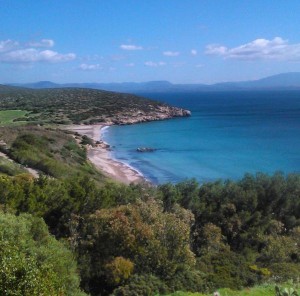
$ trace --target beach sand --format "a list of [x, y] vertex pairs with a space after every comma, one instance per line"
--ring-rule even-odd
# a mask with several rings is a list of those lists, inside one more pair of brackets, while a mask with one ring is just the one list
[[[89, 160], [93, 163], [95, 167], [99, 169], [107, 176], [115, 180], [126, 184], [135, 183], [142, 183], [146, 182], [145, 178], [137, 171], [133, 169], [127, 165], [121, 162], [115, 160], [111, 158], [108, 148], [102, 147], [100, 146], [105, 146], [105, 142], [104, 145], [98, 145], [95, 147], [88, 147], [87, 152], [87, 156]], [[82, 135], [85, 135], [92, 139], [96, 142], [101, 140], [101, 129], [108, 125], [102, 125], [99, 124], [95, 125], [72, 125], [65, 128], [72, 131], [77, 132]]]

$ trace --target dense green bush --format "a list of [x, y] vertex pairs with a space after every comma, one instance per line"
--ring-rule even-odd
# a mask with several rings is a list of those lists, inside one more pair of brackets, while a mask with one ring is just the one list
[[[300, 241], [300, 174], [293, 174], [286, 176], [280, 173], [269, 176], [259, 173], [254, 176], [247, 174], [241, 181], [218, 181], [200, 185], [194, 180], [189, 180], [175, 185], [169, 184], [162, 185], [158, 188], [166, 211], [171, 211], [176, 203], [192, 211], [195, 216], [195, 222], [192, 227], [192, 249], [197, 256], [199, 264], [197, 268], [205, 273], [208, 286], [212, 286], [216, 288], [224, 286], [236, 289], [246, 285], [251, 285], [262, 282], [271, 278], [282, 280], [293, 279], [299, 275]], [[257, 268], [249, 268], [257, 265]]]
[[[82, 237], [81, 244], [78, 248], [83, 284], [88, 286], [92, 295], [97, 295], [101, 292], [100, 287], [96, 287], [95, 283], [102, 282], [102, 289], [109, 290], [117, 286], [116, 282], [112, 286], [111, 279], [111, 272], [107, 272], [107, 266], [111, 266], [115, 259], [119, 257], [124, 258], [122, 264], [133, 264], [135, 274], [152, 274], [161, 280], [166, 281], [174, 277], [185, 268], [186, 272], [194, 270], [195, 258], [189, 247], [190, 224], [192, 220], [192, 216], [189, 212], [182, 209], [172, 213], [165, 213], [159, 202], [150, 198], [147, 202], [140, 201], [125, 206], [121, 206], [109, 209], [104, 209], [97, 211], [84, 221], [84, 226], [80, 236]], [[131, 274], [125, 278], [130, 281]], [[185, 281], [188, 282], [187, 276]]]
[[82, 136], [81, 144], [84, 145], [89, 145], [94, 146], [94, 141], [90, 138], [85, 135]]
[[76, 271], [76, 265], [71, 253], [65, 246], [54, 239], [48, 232], [45, 223], [40, 219], [27, 214], [21, 215], [17, 217], [11, 214], [0, 212], [0, 295], [18, 295], [22, 296], [27, 295], [47, 295], [51, 296], [56, 295], [85, 295], [79, 291], [79, 278]]
[[[204, 256], [200, 257], [197, 264], [199, 269], [206, 275], [205, 281], [208, 289], [213, 290], [222, 287], [227, 287], [233, 289], [239, 289], [246, 286], [251, 286], [256, 283], [262, 282], [262, 277], [255, 272], [251, 270], [250, 265], [251, 263], [247, 261], [244, 257], [229, 250], [227, 250], [217, 253], [209, 253]], [[268, 277], [264, 278], [268, 280]]]
[[145, 274], [141, 275], [136, 274], [131, 278], [129, 282], [122, 286], [121, 286], [113, 291], [112, 296], [135, 296], [139, 295], [144, 296], [150, 296], [154, 295], [159, 294], [163, 295], [169, 292], [170, 292], [170, 290], [164, 282], [157, 277], [153, 275], [149, 274]]
[[278, 283], [283, 283], [288, 281], [291, 280], [295, 282], [299, 281], [300, 271], [300, 264], [298, 263], [292, 263], [280, 262], [282, 263], [277, 263], [271, 264], [269, 268], [271, 272], [272, 280]]
[[[67, 177], [50, 178], [45, 176], [35, 179], [27, 173], [14, 176], [0, 175], [0, 203], [4, 211], [10, 211], [17, 214], [28, 213], [44, 219], [52, 234], [66, 241], [77, 258], [82, 280], [81, 287], [92, 295], [107, 295], [112, 292], [116, 295], [151, 295], [155, 293], [167, 293], [179, 290], [210, 292], [222, 286], [236, 289], [272, 280], [280, 282], [292, 279], [296, 280], [299, 274], [300, 242], [300, 175], [283, 176], [281, 173], [270, 176], [259, 174], [255, 176], [246, 175], [241, 181], [221, 181], [199, 185], [194, 179], [174, 185], [170, 184], [161, 185], [157, 188], [143, 185], [132, 185], [128, 186], [111, 182], [96, 182], [90, 177], [94, 175], [83, 172], [79, 174], [75, 173]], [[82, 161], [81, 169], [85, 167], [85, 161], [77, 145], [68, 135], [49, 132], [44, 138], [39, 139], [44, 130], [32, 131], [37, 139], [30, 137], [11, 138], [10, 144], [20, 140], [18, 151], [24, 151], [29, 139], [36, 142], [36, 147], [43, 148], [45, 157], [53, 158], [68, 160], [67, 166], [76, 158], [76, 165]], [[40, 269], [35, 258], [24, 257], [22, 252], [10, 245], [8, 249], [17, 269], [30, 270], [37, 276], [47, 273], [50, 269]], [[48, 277], [55, 287], [59, 281], [51, 272]]]

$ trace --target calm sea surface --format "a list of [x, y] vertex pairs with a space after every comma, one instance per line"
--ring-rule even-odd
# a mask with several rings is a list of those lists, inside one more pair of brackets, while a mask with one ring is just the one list
[[[199, 182], [210, 181], [218, 179], [240, 179], [246, 172], [255, 173], [259, 171], [271, 174], [278, 170], [285, 173], [300, 172], [300, 91], [287, 91], [275, 92], [268, 91], [264, 92], [216, 92], [206, 93], [142, 94], [143, 96], [161, 101], [191, 110], [193, 115], [189, 118], [183, 118], [124, 126], [114, 126], [107, 129], [104, 134], [105, 141], [114, 146], [112, 156], [116, 159], [126, 163], [140, 171], [148, 179], [155, 183], [176, 182], [195, 177]], [[154, 152], [142, 153], [135, 151], [139, 147], [149, 147], [158, 149]]]

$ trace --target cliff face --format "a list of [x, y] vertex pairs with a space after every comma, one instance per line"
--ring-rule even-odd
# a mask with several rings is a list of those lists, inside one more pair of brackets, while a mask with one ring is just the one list
[[108, 123], [120, 125], [124, 125], [145, 122], [170, 119], [177, 117], [187, 117], [191, 116], [191, 111], [175, 107], [167, 106], [149, 106], [149, 110], [146, 111], [134, 109], [128, 110], [124, 110], [113, 116], [106, 117], [104, 122]]

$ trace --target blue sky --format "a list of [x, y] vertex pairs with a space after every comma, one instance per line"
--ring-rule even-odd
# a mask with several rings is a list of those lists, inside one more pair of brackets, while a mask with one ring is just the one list
[[71, 82], [138, 82], [154, 80], [167, 80], [174, 83], [209, 83], [232, 81], [250, 80], [284, 72], [300, 72], [300, 29], [299, 25], [300, 5], [299, 0], [160, 0], [34, 0], [0, 0], [0, 83], [30, 82], [48, 80], [60, 83]]

